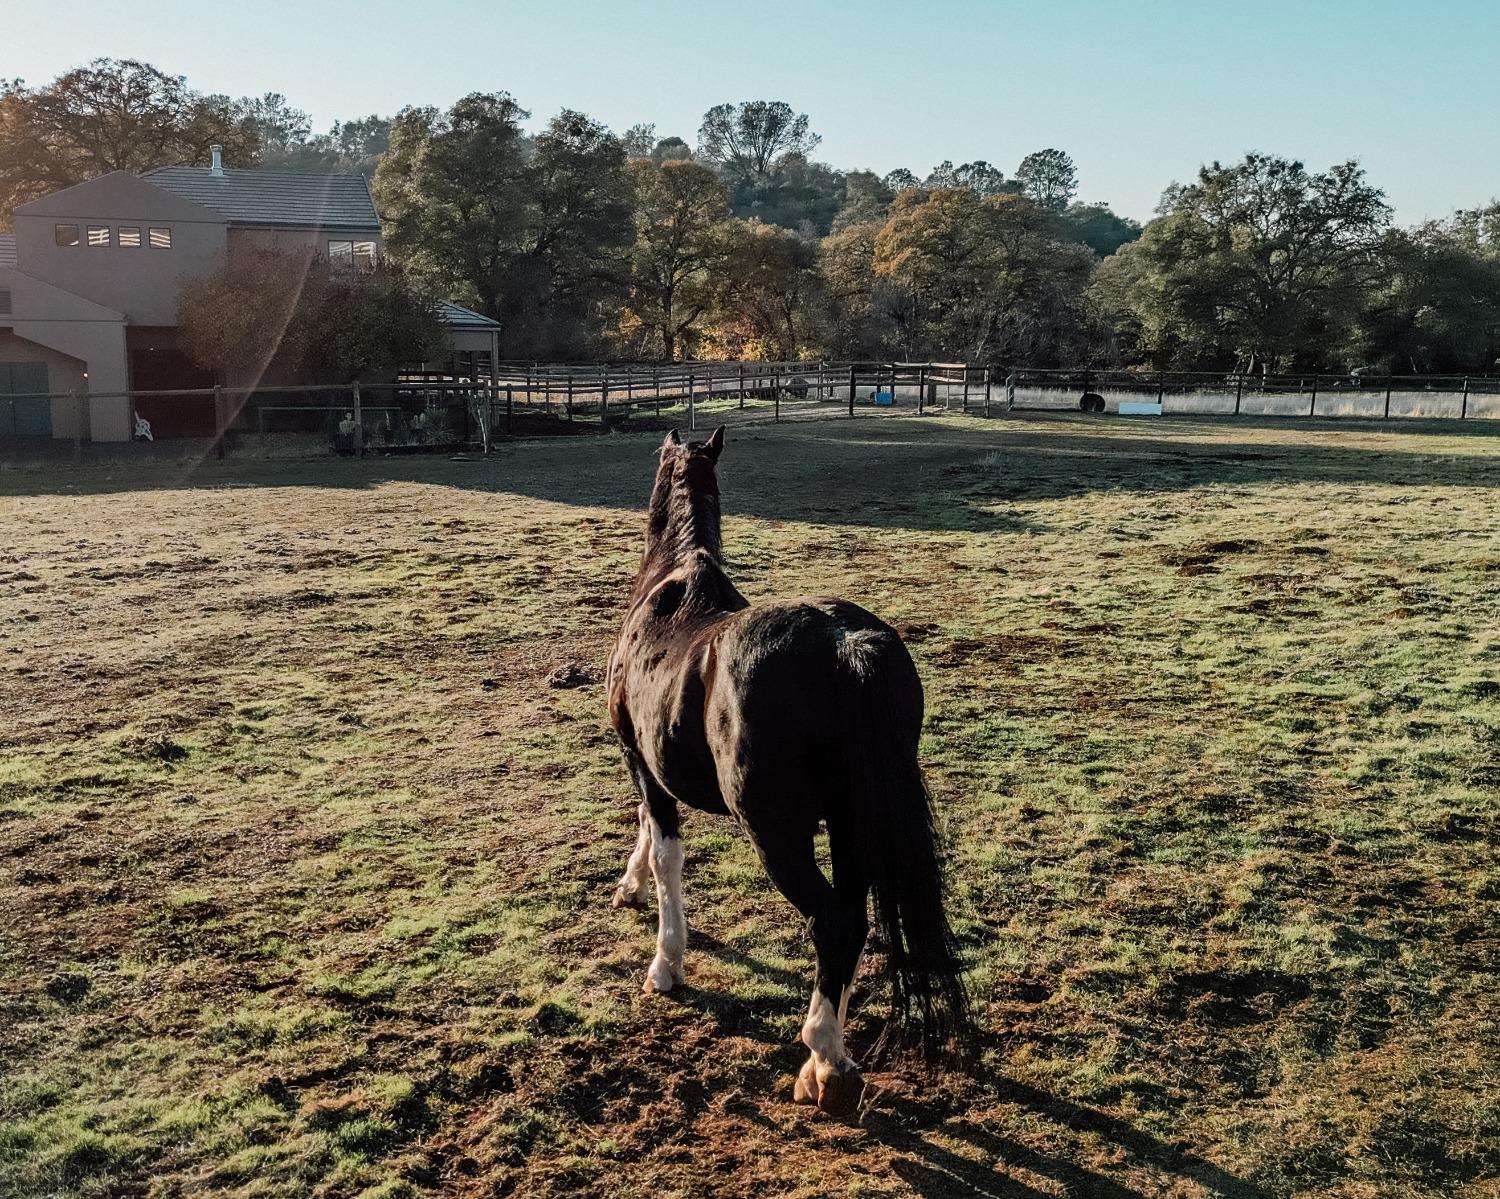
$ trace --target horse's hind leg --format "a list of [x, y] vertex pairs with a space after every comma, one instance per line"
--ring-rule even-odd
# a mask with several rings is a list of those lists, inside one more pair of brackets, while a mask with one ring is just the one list
[[650, 861], [651, 844], [650, 815], [648, 805], [643, 801], [638, 808], [639, 823], [638, 838], [626, 866], [624, 874], [613, 895], [612, 906], [616, 908], [626, 907], [641, 908], [646, 907], [647, 885], [651, 870]]
[[817, 957], [816, 980], [801, 1039], [811, 1052], [794, 1085], [794, 1098], [835, 1114], [848, 1114], [857, 1106], [864, 1084], [844, 1045], [843, 1028], [849, 994], [868, 933], [866, 890], [859, 886], [838, 888], [830, 885], [816, 864], [811, 830], [756, 837], [757, 846], [773, 882], [807, 919]]

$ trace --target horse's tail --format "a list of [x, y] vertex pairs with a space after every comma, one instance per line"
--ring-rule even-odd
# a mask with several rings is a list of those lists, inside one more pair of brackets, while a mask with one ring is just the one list
[[858, 680], [849, 695], [850, 735], [847, 741], [852, 789], [852, 823], [871, 888], [876, 927], [887, 945], [887, 971], [892, 985], [892, 1019], [880, 1041], [919, 1048], [929, 1062], [944, 1057], [966, 1059], [974, 1048], [974, 1028], [960, 954], [944, 908], [945, 888], [941, 840], [916, 753], [923, 705], [920, 681], [903, 644], [887, 633], [879, 651], [848, 658]]

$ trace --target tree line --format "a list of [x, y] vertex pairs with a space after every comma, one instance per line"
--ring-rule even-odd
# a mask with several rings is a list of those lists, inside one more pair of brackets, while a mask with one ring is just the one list
[[208, 144], [222, 144], [227, 165], [364, 172], [372, 177], [392, 266], [373, 305], [392, 328], [392, 296], [438, 294], [497, 319], [505, 357], [546, 359], [803, 358], [901, 359], [1222, 370], [1492, 371], [1500, 358], [1500, 203], [1409, 228], [1396, 227], [1383, 194], [1351, 160], [1320, 171], [1268, 154], [1204, 166], [1193, 181], [1169, 185], [1145, 228], [1099, 203], [1080, 203], [1073, 161], [1055, 147], [1028, 154], [1009, 175], [987, 161], [943, 162], [928, 172], [839, 170], [814, 157], [820, 140], [807, 116], [776, 100], [710, 107], [692, 141], [639, 123], [618, 135], [585, 113], [564, 109], [531, 134], [528, 112], [506, 92], [468, 95], [448, 108], [421, 107], [339, 123], [322, 134], [280, 95], [240, 99], [198, 93], [145, 63], [98, 60], [39, 88], [0, 83], [0, 224], [17, 203], [109, 170], [206, 161]]

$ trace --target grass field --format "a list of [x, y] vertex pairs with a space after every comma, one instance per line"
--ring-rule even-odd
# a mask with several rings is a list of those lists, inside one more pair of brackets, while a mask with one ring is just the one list
[[[689, 988], [668, 998], [641, 995], [655, 915], [611, 910], [608, 897], [634, 837], [634, 811], [597, 685], [635, 560], [657, 436], [615, 435], [508, 444], [488, 461], [218, 462], [0, 472], [0, 1196], [837, 1195], [1380, 1197], [1496, 1196], [1497, 1190], [1497, 818], [1500, 771], [1500, 438], [1473, 429], [941, 417], [742, 428], [722, 466], [729, 570], [749, 596], [837, 592], [903, 628], [928, 688], [924, 760], [953, 845], [955, 910], [988, 1037], [974, 1077], [874, 1069], [875, 1101], [860, 1124], [839, 1123], [791, 1104], [811, 945], [730, 824], [694, 813], [686, 818]], [[874, 1040], [884, 994], [867, 961], [850, 1033], [856, 1054]]]

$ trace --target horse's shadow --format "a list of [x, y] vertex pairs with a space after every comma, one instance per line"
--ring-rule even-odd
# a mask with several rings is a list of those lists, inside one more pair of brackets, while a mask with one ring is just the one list
[[[992, 1162], [1052, 1180], [1068, 1195], [1088, 1199], [1150, 1199], [1160, 1187], [1142, 1191], [1062, 1156], [1042, 1152], [986, 1128], [962, 1114], [962, 1107], [950, 1101], [883, 1094], [875, 1087], [859, 1122], [870, 1136], [899, 1154], [890, 1167], [915, 1194], [931, 1199], [971, 1195], [987, 1199], [1049, 1199], [1049, 1193], [997, 1171]], [[1155, 1137], [1112, 1115], [1012, 1079], [1000, 1077], [984, 1081], [984, 1102], [1017, 1105], [1063, 1129], [1118, 1147], [1135, 1166], [1148, 1168], [1160, 1178], [1195, 1182], [1215, 1199], [1267, 1199], [1263, 1188]], [[750, 1085], [790, 1098], [790, 1078], [804, 1054], [799, 1044], [787, 1039], [784, 1003], [769, 997], [763, 1005], [689, 985], [665, 996], [714, 1019], [716, 1035], [739, 1034], [787, 1044], [765, 1061]], [[807, 988], [810, 980], [796, 972], [769, 965], [695, 929], [689, 945], [768, 974], [792, 988]], [[733, 1104], [734, 1112], [769, 1129], [780, 1128], [754, 1101]], [[868, 1050], [877, 1029], [871, 1024], [851, 1031], [851, 1044]], [[905, 1073], [903, 1065], [872, 1061], [877, 1071], [891, 1065]]]
[[[918, 1195], [935, 1199], [963, 1194], [1000, 1199], [1044, 1199], [1049, 1193], [992, 1169], [987, 1163], [994, 1162], [1052, 1180], [1063, 1188], [1063, 1193], [1083, 1199], [1146, 1199], [1160, 1192], [1157, 1184], [1143, 1192], [1062, 1156], [1043, 1153], [963, 1119], [942, 1124], [943, 1139], [965, 1145], [974, 1151], [973, 1156], [944, 1145], [889, 1113], [877, 1110], [866, 1115], [865, 1127], [884, 1144], [911, 1156], [894, 1160], [892, 1168]], [[1183, 1152], [1115, 1118], [1023, 1085], [1003, 1080], [997, 1085], [1003, 1096], [1076, 1132], [1093, 1133], [1109, 1144], [1124, 1150], [1136, 1164], [1151, 1167], [1155, 1174], [1197, 1183], [1217, 1199], [1266, 1199], [1264, 1190], [1198, 1157]]]
[[[894, 1160], [892, 1168], [916, 1194], [935, 1199], [967, 1194], [998, 1199], [1042, 1199], [1048, 1193], [996, 1171], [989, 1163], [1003, 1164], [1053, 1181], [1068, 1195], [1097, 1199], [1149, 1199], [1171, 1181], [1193, 1181], [1216, 1199], [1267, 1199], [1263, 1188], [1138, 1129], [1126, 1121], [1002, 1075], [985, 1082], [988, 1101], [1015, 1105], [1069, 1132], [1096, 1139], [1123, 1151], [1126, 1159], [1158, 1176], [1145, 1192], [1060, 1155], [1044, 1153], [987, 1128], [966, 1117], [948, 1118], [949, 1105], [938, 1104], [923, 1118], [920, 1102], [915, 1120], [909, 1110], [877, 1101], [867, 1109], [862, 1122], [870, 1134], [891, 1148], [910, 1156]], [[939, 1130], [948, 1147], [930, 1135]]]
[[[782, 997], [771, 994], [755, 1001], [736, 995], [726, 989], [695, 986], [690, 982], [660, 996], [662, 1000], [695, 1010], [714, 1021], [716, 1036], [747, 1036], [774, 1043], [787, 1042], [788, 1054], [792, 1054], [795, 1034], [788, 1040], [788, 1010]], [[813, 980], [811, 970], [800, 972], [766, 962], [696, 928], [689, 928], [687, 949], [747, 968], [759, 975], [770, 978], [794, 992], [810, 992]]]

